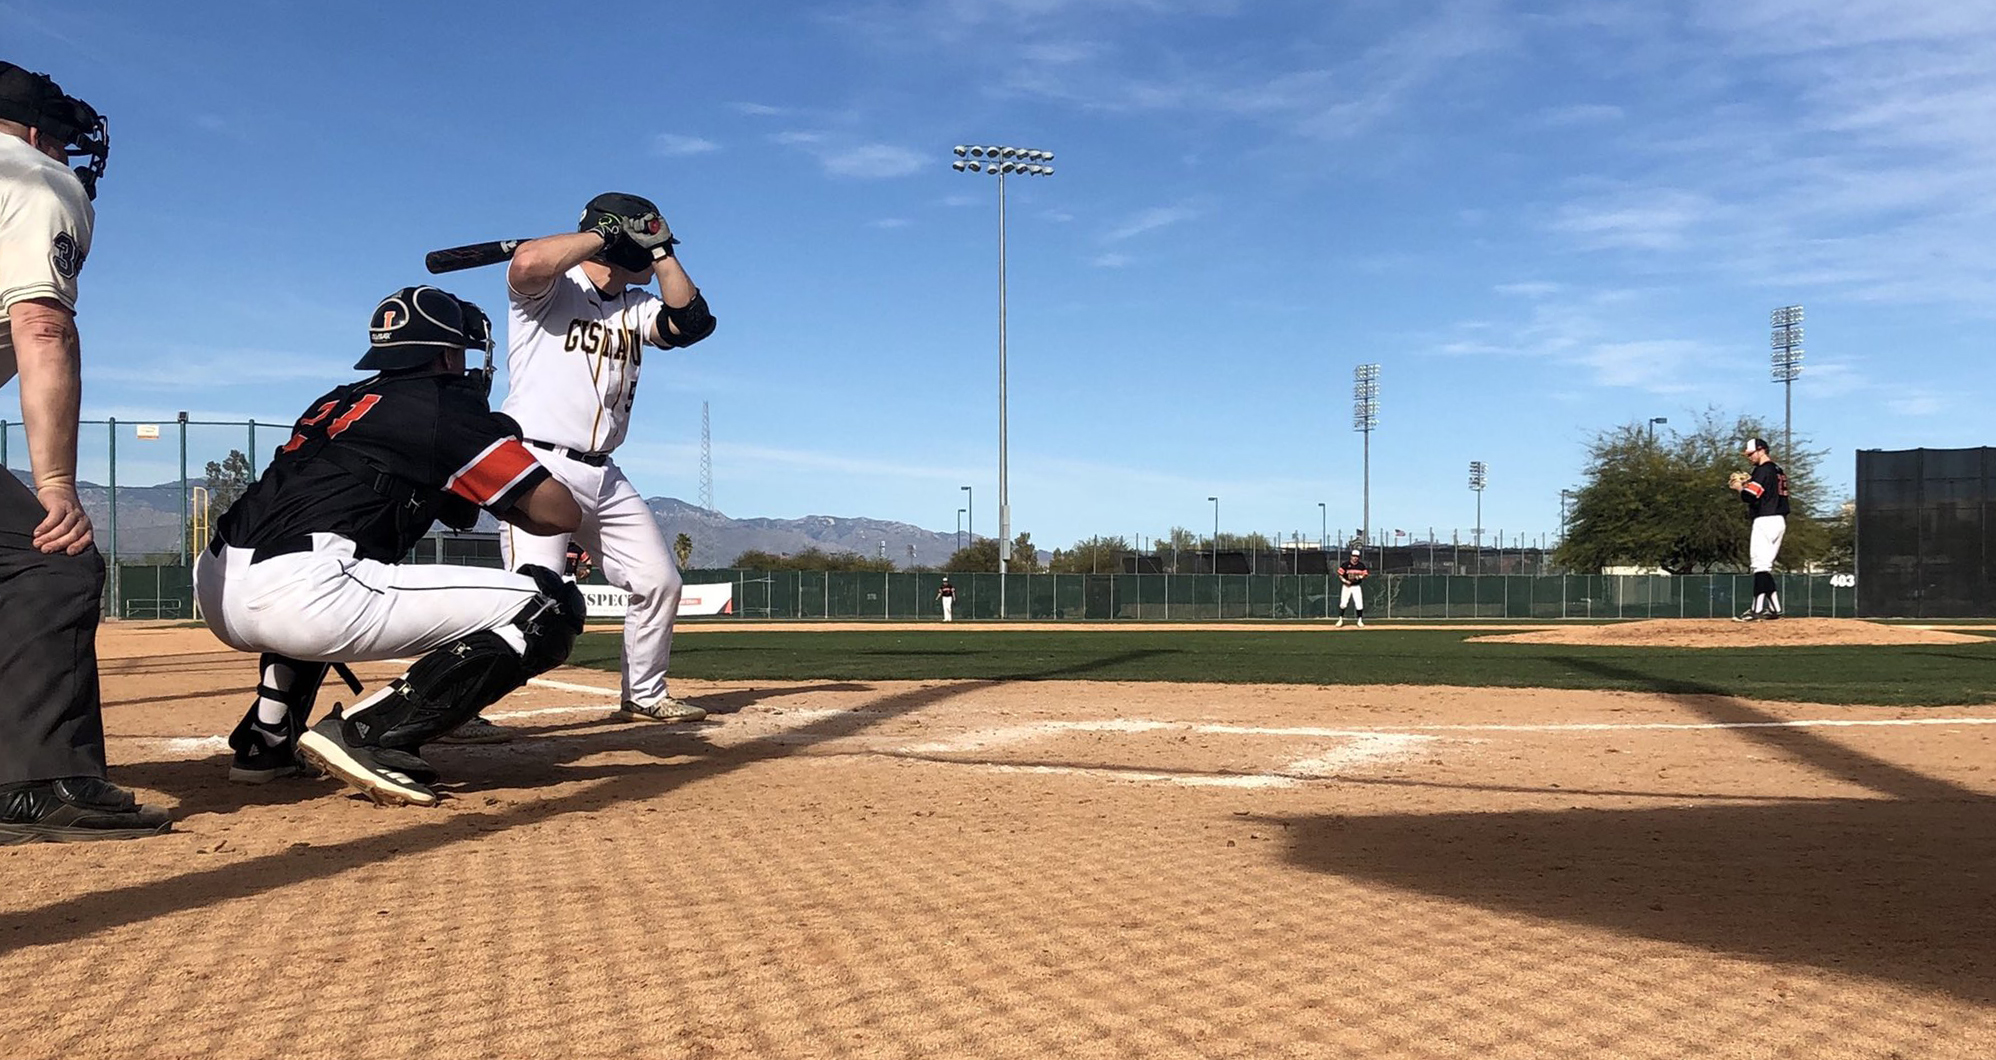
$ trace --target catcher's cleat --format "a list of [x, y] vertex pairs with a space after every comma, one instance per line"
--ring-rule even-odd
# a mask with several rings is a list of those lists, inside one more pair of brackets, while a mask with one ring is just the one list
[[[437, 794], [396, 765], [409, 766], [414, 764], [391, 752], [362, 745], [351, 735], [342, 711], [337, 710], [300, 736], [298, 747], [299, 757], [307, 763], [321, 768], [381, 805], [435, 805], [439, 800]], [[377, 753], [383, 754], [386, 760], [376, 758]]]

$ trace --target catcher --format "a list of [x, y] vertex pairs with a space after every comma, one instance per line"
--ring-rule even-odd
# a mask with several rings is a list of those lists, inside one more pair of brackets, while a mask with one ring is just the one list
[[1364, 628], [1364, 598], [1362, 584], [1369, 575], [1369, 568], [1362, 558], [1362, 550], [1356, 547], [1351, 550], [1348, 558], [1339, 565], [1337, 572], [1341, 586], [1336, 627], [1342, 627], [1345, 622], [1344, 613], [1347, 606], [1355, 607], [1357, 627]]

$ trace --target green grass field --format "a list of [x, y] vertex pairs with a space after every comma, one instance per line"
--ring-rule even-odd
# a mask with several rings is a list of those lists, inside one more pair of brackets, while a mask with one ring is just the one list
[[[968, 633], [938, 628], [934, 631], [704, 632], [675, 638], [673, 675], [720, 680], [1092, 680], [1306, 684], [1390, 684], [1656, 691], [1837, 704], [1956, 705], [1996, 703], [1996, 640], [1974, 644], [1874, 647], [1772, 647], [1745, 649], [1676, 649], [1468, 643], [1470, 632], [1383, 628], [1334, 635], [1299, 631], [991, 631]], [[615, 671], [622, 641], [615, 633], [590, 633], [578, 642], [570, 664]]]

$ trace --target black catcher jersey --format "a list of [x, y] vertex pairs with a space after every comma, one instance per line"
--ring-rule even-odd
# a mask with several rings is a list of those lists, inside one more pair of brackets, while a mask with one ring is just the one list
[[1789, 493], [1787, 475], [1771, 460], [1757, 465], [1739, 493], [1746, 504], [1751, 517], [1772, 516], [1787, 516], [1790, 512]]
[[354, 540], [358, 557], [385, 562], [399, 561], [440, 517], [453, 528], [468, 529], [477, 519], [477, 507], [502, 514], [549, 474], [519, 441], [519, 427], [508, 417], [491, 411], [482, 388], [462, 375], [374, 377], [334, 389], [312, 402], [265, 472], [217, 522], [218, 535], [230, 546], [254, 548], [317, 532], [338, 534]]

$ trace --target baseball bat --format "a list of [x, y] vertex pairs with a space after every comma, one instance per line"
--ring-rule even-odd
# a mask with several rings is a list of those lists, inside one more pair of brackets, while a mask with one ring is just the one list
[[425, 257], [426, 268], [433, 275], [486, 266], [508, 261], [525, 239], [512, 239], [486, 242], [431, 251]]

